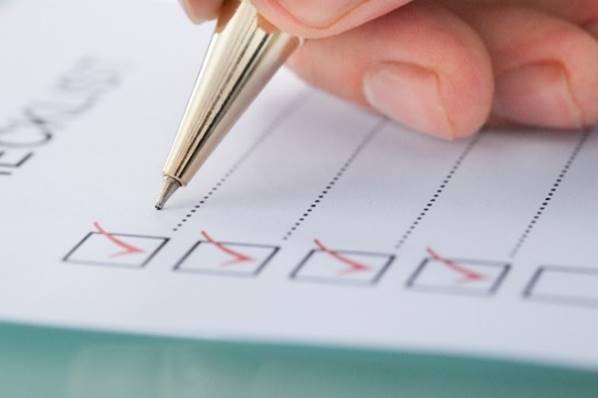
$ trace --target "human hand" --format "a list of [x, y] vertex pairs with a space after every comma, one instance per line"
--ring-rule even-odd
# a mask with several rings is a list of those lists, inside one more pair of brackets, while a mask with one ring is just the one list
[[[486, 124], [517, 124], [555, 128], [578, 128], [598, 123], [598, 0], [253, 0], [254, 4], [267, 19], [284, 31], [309, 39], [290, 60], [289, 65], [306, 81], [338, 96], [371, 108], [414, 129], [447, 139], [470, 136]], [[192, 20], [198, 22], [215, 17], [222, 0], [181, 0]]]

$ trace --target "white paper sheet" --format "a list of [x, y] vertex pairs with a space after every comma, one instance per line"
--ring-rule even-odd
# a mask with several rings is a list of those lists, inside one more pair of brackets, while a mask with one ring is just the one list
[[281, 72], [229, 135], [189, 187], [177, 193], [166, 210], [158, 213], [152, 207], [160, 182], [160, 172], [204, 52], [211, 27], [192, 27], [174, 3], [151, 1], [66, 1], [10, 2], [0, 7], [2, 62], [0, 106], [0, 316], [3, 320], [203, 338], [318, 344], [397, 350], [446, 352], [598, 367], [598, 263], [596, 259], [598, 220], [598, 135], [588, 132], [488, 131], [469, 141], [445, 142], [420, 135], [307, 87], [286, 71]]

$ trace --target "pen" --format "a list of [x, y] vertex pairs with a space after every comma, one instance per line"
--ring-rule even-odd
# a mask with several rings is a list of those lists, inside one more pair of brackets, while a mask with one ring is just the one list
[[260, 15], [249, 0], [225, 0], [220, 11], [215, 30], [206, 56], [180, 124], [175, 140], [163, 170], [163, 184], [155, 208], [160, 210], [175, 191], [188, 183], [249, 105], [284, 62], [301, 43], [301, 39], [279, 30]]

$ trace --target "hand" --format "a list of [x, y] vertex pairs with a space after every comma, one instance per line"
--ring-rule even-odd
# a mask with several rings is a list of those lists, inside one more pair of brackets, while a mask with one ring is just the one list
[[[331, 93], [371, 108], [414, 129], [447, 139], [469, 136], [487, 124], [517, 124], [566, 129], [598, 124], [598, 0], [252, 0], [265, 17], [283, 30], [310, 39], [290, 60], [291, 67], [305, 80]], [[215, 17], [222, 0], [181, 0], [193, 20], [197, 22]]]

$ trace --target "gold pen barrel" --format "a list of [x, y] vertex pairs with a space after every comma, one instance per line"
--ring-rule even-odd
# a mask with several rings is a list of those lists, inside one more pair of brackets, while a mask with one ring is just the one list
[[224, 4], [207, 55], [181, 122], [175, 141], [163, 171], [165, 178], [173, 184], [186, 185], [249, 105], [288, 57], [300, 45], [300, 39], [280, 31], [260, 16], [249, 1], [227, 0]]

